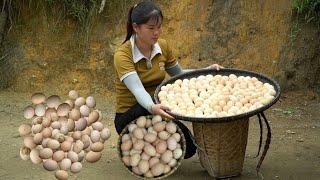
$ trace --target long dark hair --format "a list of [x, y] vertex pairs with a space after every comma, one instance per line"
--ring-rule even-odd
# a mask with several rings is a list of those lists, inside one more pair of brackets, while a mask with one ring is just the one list
[[127, 27], [127, 34], [125, 39], [123, 43], [124, 43], [129, 40], [132, 35], [134, 32], [133, 28], [132, 23], [136, 23], [138, 25], [147, 23], [150, 19], [154, 19], [158, 24], [158, 21], [163, 19], [163, 15], [161, 10], [156, 4], [151, 1], [143, 1], [131, 7], [128, 14]]

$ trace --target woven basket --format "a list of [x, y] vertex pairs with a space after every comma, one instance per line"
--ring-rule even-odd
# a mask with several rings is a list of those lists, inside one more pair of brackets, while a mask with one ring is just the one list
[[[186, 151], [186, 141], [184, 135], [182, 131], [179, 127], [180, 126], [176, 125], [177, 129], [177, 133], [179, 133], [181, 137], [180, 141], [182, 152], [183, 152], [182, 155], [178, 161], [177, 159], [177, 165], [171, 169], [168, 173], [161, 176], [158, 176], [151, 179], [162, 179], [167, 177], [174, 173], [178, 168], [181, 164], [181, 162], [183, 159], [185, 155]], [[133, 175], [140, 179], [149, 179], [146, 177], [135, 174], [132, 170], [131, 167], [126, 166], [122, 160], [121, 145], [121, 140], [123, 135], [128, 133], [128, 129], [129, 123], [123, 130], [119, 136], [118, 141], [117, 147], [118, 153], [119, 158], [120, 156], [120, 160], [129, 172]], [[153, 115], [148, 115], [150, 116], [144, 116], [148, 119], [149, 117], [151, 120], [152, 116]], [[135, 123], [137, 121], [135, 120], [131, 122]]]
[[218, 71], [213, 69], [202, 69], [196, 70], [189, 72], [184, 73], [174, 76], [167, 80], [162, 82], [156, 89], [154, 94], [154, 98], [156, 103], [160, 103], [158, 95], [161, 89], [161, 87], [170, 83], [174, 83], [178, 79], [190, 79], [193, 77], [197, 77], [201, 75], [209, 75], [207, 74], [216, 75], [227, 75], [234, 74], [238, 76], [247, 76], [256, 77], [260, 81], [264, 83], [268, 83], [272, 85], [275, 89], [276, 93], [275, 97], [270, 103], [252, 111], [232, 116], [222, 117], [214, 117], [216, 118], [208, 117], [190, 117], [168, 111], [167, 113], [174, 117], [176, 119], [193, 122], [219, 123], [225, 122], [229, 122], [244, 118], [248, 118], [266, 110], [276, 103], [280, 97], [280, 93], [281, 91], [280, 87], [278, 83], [272, 79], [262, 74], [245, 70], [237, 69], [231, 69], [225, 68]]
[[224, 178], [236, 176], [240, 175], [242, 171], [246, 148], [247, 142], [248, 130], [248, 126], [249, 118], [246, 118], [231, 122], [221, 123], [197, 123], [193, 122], [193, 127], [195, 138], [197, 143], [200, 147], [198, 151], [199, 158], [202, 166], [206, 169], [210, 176], [218, 178]]

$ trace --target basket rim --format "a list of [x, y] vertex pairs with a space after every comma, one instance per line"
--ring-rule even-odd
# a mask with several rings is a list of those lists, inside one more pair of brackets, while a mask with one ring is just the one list
[[[186, 140], [182, 131], [178, 125], [173, 121], [175, 120], [169, 121], [162, 119], [164, 121], [168, 122], [172, 122], [176, 124], [177, 130], [181, 137], [180, 142], [182, 151], [182, 155], [178, 161], [177, 159], [177, 165], [174, 167], [167, 173], [161, 176], [154, 177], [151, 179], [162, 179], [167, 177], [174, 173], [178, 168], [181, 164], [181, 163], [184, 158], [186, 151]], [[122, 160], [121, 144], [122, 136], [128, 132], [128, 126], [133, 123], [135, 123], [137, 119], [134, 120], [128, 124], [126, 126], [119, 135], [117, 145], [118, 156], [119, 156], [121, 162], [124, 166], [130, 173], [138, 178], [143, 179], [148, 179], [148, 178], [141, 175], [136, 174], [133, 172], [132, 172], [130, 167], [125, 165], [123, 161]], [[153, 115], [147, 115], [146, 118], [148, 118], [152, 119]]]
[[189, 79], [196, 76], [212, 74], [213, 75], [225, 75], [234, 74], [238, 76], [247, 76], [256, 77], [260, 81], [264, 83], [268, 83], [274, 86], [276, 93], [275, 98], [269, 103], [263, 106], [252, 111], [244, 113], [231, 116], [221, 117], [196, 117], [182, 116], [184, 115], [174, 113], [170, 111], [165, 111], [176, 119], [193, 122], [212, 123], [221, 123], [235, 121], [239, 119], [246, 118], [253, 116], [262, 112], [269, 108], [278, 101], [280, 97], [281, 91], [280, 85], [273, 79], [263, 74], [242, 69], [229, 68], [225, 68], [217, 70], [211, 68], [209, 69], [199, 69], [188, 72], [183, 73], [172, 77], [164, 81], [159, 85], [157, 87], [154, 94], [154, 98], [156, 103], [160, 103], [158, 95], [161, 89], [161, 87], [169, 83], [173, 83], [176, 79]]

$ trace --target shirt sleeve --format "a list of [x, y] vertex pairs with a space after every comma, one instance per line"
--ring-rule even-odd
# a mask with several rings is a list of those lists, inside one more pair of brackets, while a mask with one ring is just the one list
[[121, 81], [126, 77], [131, 74], [136, 72], [133, 60], [132, 59], [129, 55], [125, 53], [120, 51], [121, 52], [116, 52], [114, 56], [114, 66], [117, 74]]
[[173, 52], [171, 48], [167, 42], [168, 41], [165, 41], [167, 54], [167, 61], [165, 63], [165, 69], [168, 69], [177, 65], [178, 63], [178, 62], [175, 57], [174, 58]]

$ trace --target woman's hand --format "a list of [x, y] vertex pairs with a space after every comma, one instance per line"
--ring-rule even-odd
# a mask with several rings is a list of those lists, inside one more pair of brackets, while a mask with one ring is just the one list
[[223, 68], [225, 67], [218, 65], [220, 64], [213, 64], [208, 67], [216, 70], [224, 69]]
[[156, 114], [169, 119], [172, 120], [175, 118], [173, 117], [167, 113], [166, 112], [165, 110], [169, 110], [169, 108], [160, 104], [156, 104], [152, 106], [151, 109], [153, 114]]

